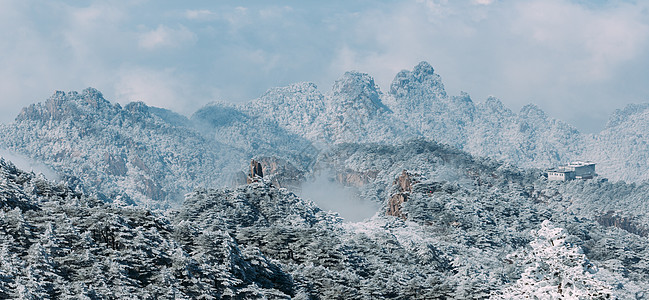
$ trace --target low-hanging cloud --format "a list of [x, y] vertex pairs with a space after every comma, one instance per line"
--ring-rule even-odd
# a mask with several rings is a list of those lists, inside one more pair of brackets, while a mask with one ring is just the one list
[[15, 165], [19, 169], [29, 172], [40, 173], [48, 179], [52, 181], [56, 181], [60, 180], [60, 177], [55, 170], [48, 166], [25, 156], [11, 151], [6, 149], [0, 148], [0, 155], [5, 161], [9, 161]]
[[304, 183], [301, 188], [300, 196], [316, 203], [321, 209], [336, 212], [347, 222], [352, 222], [361, 221], [375, 215], [379, 208], [377, 204], [359, 197], [354, 189], [342, 185], [334, 180], [331, 172], [323, 172], [311, 180]]

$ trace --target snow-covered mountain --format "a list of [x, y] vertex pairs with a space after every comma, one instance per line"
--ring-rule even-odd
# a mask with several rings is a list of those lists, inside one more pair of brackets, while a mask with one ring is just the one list
[[320, 152], [340, 143], [364, 143], [373, 142], [387, 144], [421, 137], [450, 145], [478, 156], [484, 156], [506, 161], [521, 167], [545, 168], [578, 159], [598, 162], [598, 174], [613, 180], [638, 181], [649, 179], [649, 160], [644, 158], [649, 140], [645, 133], [649, 123], [649, 110], [646, 105], [631, 106], [614, 114], [605, 130], [597, 134], [583, 134], [567, 123], [548, 117], [541, 109], [531, 103], [516, 113], [505, 107], [498, 99], [492, 97], [476, 104], [467, 93], [452, 97], [446, 93], [441, 78], [427, 62], [421, 62], [410, 71], [405, 70], [396, 75], [387, 94], [382, 92], [369, 75], [357, 72], [348, 72], [335, 82], [331, 91], [323, 93], [312, 83], [300, 83], [270, 90], [258, 99], [242, 104], [213, 103], [200, 109], [189, 119], [170, 111], [135, 102], [122, 107], [105, 100], [99, 91], [88, 89], [82, 92], [56, 93], [45, 102], [26, 107], [13, 124], [3, 125], [0, 129], [4, 137], [0, 146], [49, 165], [63, 175], [79, 177], [88, 186], [112, 197], [119, 194], [127, 202], [133, 200], [140, 203], [174, 202], [194, 188], [229, 183], [234, 172], [240, 170], [252, 156], [276, 157], [287, 160], [305, 172], [310, 170]]
[[269, 120], [257, 120], [229, 107], [214, 105], [206, 107], [196, 113], [192, 120], [167, 110], [148, 106], [140, 102], [134, 102], [123, 107], [105, 100], [99, 90], [87, 89], [81, 93], [73, 92], [57, 92], [45, 102], [26, 107], [16, 119], [15, 123], [0, 127], [3, 136], [2, 147], [49, 165], [65, 178], [76, 177], [83, 181], [85, 186], [103, 194], [111, 199], [150, 205], [172, 204], [182, 200], [184, 194], [198, 187], [223, 186], [229, 183], [234, 172], [242, 169], [253, 155], [283, 155], [300, 166], [308, 165], [315, 153], [310, 142], [279, 127]]
[[522, 167], [546, 168], [574, 160], [593, 160], [601, 166], [598, 173], [612, 180], [638, 181], [647, 179], [649, 166], [641, 156], [648, 152], [643, 147], [649, 140], [643, 133], [643, 124], [649, 122], [646, 105], [635, 105], [614, 113], [606, 129], [597, 134], [584, 134], [565, 122], [549, 117], [537, 105], [529, 104], [516, 113], [504, 106], [497, 98], [491, 97], [482, 102], [474, 102], [468, 94], [462, 93], [457, 96], [449, 96], [445, 90], [441, 78], [428, 63], [422, 62], [412, 69], [399, 72], [391, 84], [387, 94], [383, 93], [368, 75], [356, 72], [348, 72], [334, 84], [331, 92], [322, 94], [314, 84], [302, 83], [283, 88], [272, 89], [259, 99], [237, 106], [240, 110], [261, 118], [273, 120], [279, 125], [313, 142], [320, 149], [325, 149], [334, 144], [349, 142], [373, 142], [388, 143], [422, 137], [453, 146], [479, 156], [486, 156], [506, 161]]
[[272, 89], [260, 98], [239, 106], [241, 110], [262, 118], [276, 122], [290, 131], [300, 135], [312, 141], [320, 148], [327, 148], [328, 145], [346, 142], [388, 142], [416, 136], [414, 132], [408, 131], [404, 123], [393, 117], [392, 111], [382, 103], [382, 93], [369, 75], [357, 72], [348, 72], [335, 82], [331, 92], [323, 95], [317, 89], [315, 85], [307, 83], [293, 85], [285, 88]]
[[649, 104], [629, 105], [623, 109], [617, 110], [611, 116], [604, 130], [597, 134], [586, 136], [586, 146], [584, 152], [595, 161], [600, 162], [597, 167], [599, 172], [617, 180], [624, 180], [628, 182], [637, 182], [649, 179], [649, 145]]

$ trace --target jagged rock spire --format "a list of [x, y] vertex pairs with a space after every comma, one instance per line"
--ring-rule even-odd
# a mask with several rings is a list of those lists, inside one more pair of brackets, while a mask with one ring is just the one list
[[261, 178], [263, 178], [263, 172], [261, 163], [260, 163], [253, 159], [252, 161], [251, 159], [250, 171], [248, 175], [247, 182], [249, 184], [251, 183], [260, 181]]

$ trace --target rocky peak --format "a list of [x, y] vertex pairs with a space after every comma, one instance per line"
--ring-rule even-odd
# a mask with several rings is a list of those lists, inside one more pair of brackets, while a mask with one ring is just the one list
[[264, 166], [264, 170], [263, 170], [265, 177], [273, 186], [281, 188], [288, 188], [292, 190], [298, 190], [300, 186], [305, 179], [306, 175], [304, 171], [300, 170], [287, 160], [273, 156], [258, 157], [256, 160], [259, 164]]
[[[110, 107], [112, 106], [110, 102], [104, 98], [102, 93], [96, 89], [90, 87], [85, 89], [80, 93], [73, 91], [68, 92], [63, 99], [72, 102], [73, 102], [80, 106], [85, 107], [90, 110], [98, 110]], [[59, 97], [62, 92], [57, 91], [53, 97]]]
[[294, 97], [295, 95], [310, 94], [320, 94], [316, 84], [309, 82], [299, 82], [301, 83], [296, 83], [283, 87], [278, 87], [272, 88], [267, 91], [259, 98], [268, 101], [274, 101], [283, 102], [284, 98], [289, 97]]
[[72, 91], [66, 93], [62, 91], [57, 91], [43, 103], [33, 104], [23, 109], [16, 119], [19, 122], [25, 120], [45, 121], [46, 120], [60, 120], [80, 114], [90, 114], [107, 109], [113, 108], [111, 103], [105, 99], [99, 91], [93, 88], [87, 88], [80, 93]]
[[143, 102], [137, 101], [139, 102], [132, 102], [128, 104], [124, 107], [125, 110], [133, 113], [146, 114], [150, 108]]
[[82, 99], [85, 104], [90, 105], [96, 108], [103, 105], [110, 105], [110, 102], [108, 101], [104, 98], [102, 93], [96, 89], [90, 87], [83, 90], [80, 99]]
[[489, 96], [485, 102], [480, 104], [481, 111], [483, 111], [487, 114], [494, 114], [494, 116], [512, 115], [513, 113], [509, 109], [505, 107], [501, 101], [497, 98], [492, 96]]
[[534, 104], [528, 104], [524, 106], [523, 106], [520, 111], [520, 116], [529, 119], [547, 120], [547, 116], [543, 110], [536, 105]]
[[266, 111], [289, 110], [290, 113], [297, 107], [309, 111], [306, 113], [314, 113], [307, 110], [316, 110], [324, 106], [324, 97], [315, 84], [310, 82], [302, 82], [283, 87], [277, 87], [270, 89], [259, 98], [248, 103], [242, 106], [243, 109], [255, 112], [261, 113], [261, 110]]
[[473, 102], [470, 96], [467, 92], [461, 91], [459, 96], [453, 96], [454, 101], [459, 102], [469, 103], [473, 103]]
[[617, 109], [610, 117], [606, 125], [606, 129], [607, 128], [615, 127], [623, 123], [628, 120], [632, 116], [637, 115], [649, 112], [649, 103], [644, 103], [642, 104], [630, 104], [622, 109]]
[[418, 183], [418, 179], [415, 179], [415, 175], [405, 170], [403, 170], [401, 174], [394, 180], [392, 188], [393, 192], [388, 201], [388, 206], [386, 214], [392, 216], [399, 217], [406, 221], [407, 216], [401, 212], [401, 208], [403, 203], [407, 201], [411, 191], [414, 184]]
[[332, 97], [337, 100], [345, 107], [351, 107], [364, 109], [370, 112], [373, 112], [381, 110], [388, 110], [386, 106], [380, 101], [380, 92], [378, 87], [375, 83], [373, 78], [367, 74], [353, 71], [351, 72], [347, 72], [339, 79], [335, 82], [332, 91]]
[[413, 75], [414, 75], [419, 78], [422, 78], [426, 76], [433, 75], [434, 73], [434, 69], [428, 62], [424, 61], [422, 61], [413, 68]]
[[398, 98], [410, 98], [415, 97], [419, 98], [423, 97], [446, 98], [447, 96], [444, 86], [439, 75], [435, 73], [433, 67], [424, 60], [414, 67], [412, 71], [403, 70], [396, 75], [390, 87], [390, 94], [391, 94]]

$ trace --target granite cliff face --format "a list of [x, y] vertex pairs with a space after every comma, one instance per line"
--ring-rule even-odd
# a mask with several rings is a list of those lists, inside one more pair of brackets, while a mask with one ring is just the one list
[[412, 185], [418, 183], [413, 179], [414, 175], [409, 173], [404, 169], [401, 174], [393, 183], [392, 192], [387, 204], [387, 210], [386, 214], [392, 216], [399, 217], [406, 221], [407, 217], [401, 210], [402, 206], [407, 200], [412, 190]]

